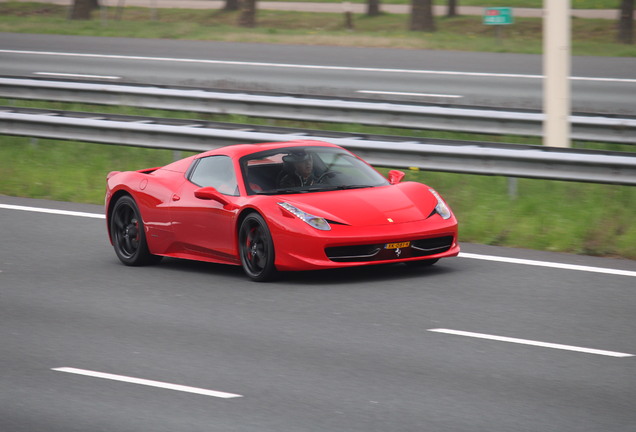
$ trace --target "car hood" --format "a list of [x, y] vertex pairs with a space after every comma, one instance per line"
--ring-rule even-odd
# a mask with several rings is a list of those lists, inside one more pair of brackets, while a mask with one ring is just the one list
[[358, 189], [290, 195], [277, 197], [278, 202], [287, 202], [308, 213], [339, 223], [355, 226], [372, 226], [419, 221], [429, 217], [437, 204], [437, 200], [430, 192], [428, 187], [420, 183], [406, 182], [395, 185]]

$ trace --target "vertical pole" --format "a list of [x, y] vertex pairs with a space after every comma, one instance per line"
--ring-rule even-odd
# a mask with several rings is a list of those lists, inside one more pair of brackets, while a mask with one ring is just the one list
[[342, 2], [342, 8], [344, 13], [345, 23], [345, 28], [348, 30], [354, 30], [353, 17], [351, 9], [351, 4], [349, 1], [346, 1]]
[[157, 4], [157, 0], [151, 0], [151, 17], [152, 21], [157, 21], [158, 19]]
[[107, 25], [108, 19], [108, 12], [106, 2], [106, 0], [101, 0], [99, 3], [100, 8], [100, 12], [101, 24], [103, 26]]
[[514, 200], [518, 199], [518, 179], [515, 177], [508, 177], [507, 180], [508, 191], [508, 195], [509, 199]]
[[543, 97], [544, 115], [543, 142], [545, 146], [558, 147], [570, 147], [570, 127], [569, 118], [571, 105], [570, 98], [570, 84], [569, 80], [570, 70], [570, 0], [544, 0], [543, 37], [543, 60], [544, 78]]

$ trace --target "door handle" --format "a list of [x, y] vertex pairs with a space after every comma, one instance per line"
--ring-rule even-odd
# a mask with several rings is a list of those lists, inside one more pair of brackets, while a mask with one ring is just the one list
[[180, 196], [176, 194], [173, 194], [172, 197], [172, 201], [178, 201], [180, 200]]

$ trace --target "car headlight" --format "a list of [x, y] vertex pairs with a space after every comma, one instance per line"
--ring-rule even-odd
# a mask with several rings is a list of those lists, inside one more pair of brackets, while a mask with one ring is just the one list
[[292, 214], [316, 229], [326, 231], [332, 229], [327, 220], [321, 217], [315, 216], [305, 212], [290, 204], [286, 202], [279, 202], [278, 204], [283, 208], [288, 211]]
[[433, 196], [437, 199], [437, 204], [435, 208], [435, 210], [442, 218], [446, 220], [450, 218], [452, 214], [450, 209], [449, 208], [438, 193], [434, 190], [433, 189], [429, 189], [429, 190]]

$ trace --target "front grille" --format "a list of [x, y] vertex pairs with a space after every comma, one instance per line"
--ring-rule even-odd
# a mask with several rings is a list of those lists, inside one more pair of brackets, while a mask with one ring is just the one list
[[347, 246], [329, 247], [325, 249], [325, 253], [330, 260], [337, 262], [366, 262], [377, 261], [398, 260], [406, 258], [429, 256], [445, 252], [451, 248], [453, 243], [453, 236], [445, 236], [441, 237], [413, 240], [409, 246], [405, 248], [391, 249], [385, 249], [386, 244], [374, 244]]
[[444, 252], [450, 249], [452, 245], [453, 241], [453, 236], [447, 236], [443, 237], [424, 239], [413, 241], [411, 244], [411, 248], [418, 252], [413, 256], [424, 256], [431, 255]]
[[382, 250], [383, 245], [361, 245], [357, 246], [351, 246], [329, 247], [324, 250], [331, 261], [344, 262], [367, 261], [372, 261], [377, 254]]

